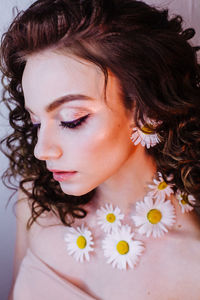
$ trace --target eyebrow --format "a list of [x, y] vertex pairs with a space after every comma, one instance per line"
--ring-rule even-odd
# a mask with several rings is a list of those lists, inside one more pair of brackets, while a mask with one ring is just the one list
[[[62, 105], [67, 102], [69, 102], [77, 100], [94, 100], [94, 99], [88, 96], [81, 94], [67, 94], [69, 95], [65, 95], [56, 99], [51, 103], [45, 107], [45, 111], [49, 113], [56, 109]], [[30, 109], [26, 108], [26, 109], [32, 113], [33, 113]]]

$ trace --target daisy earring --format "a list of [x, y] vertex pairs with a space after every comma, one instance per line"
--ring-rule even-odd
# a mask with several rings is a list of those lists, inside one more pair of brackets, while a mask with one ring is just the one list
[[90, 230], [82, 224], [82, 226], [80, 227], [74, 228], [70, 227], [65, 234], [64, 239], [66, 243], [67, 247], [67, 251], [69, 255], [73, 256], [76, 260], [82, 262], [85, 260], [89, 261], [90, 259], [89, 252], [94, 251], [93, 244], [94, 246], [92, 235]]
[[147, 148], [148, 149], [157, 145], [160, 141], [160, 139], [157, 133], [155, 133], [155, 127], [163, 122], [161, 121], [156, 122], [156, 121], [152, 119], [146, 118], [146, 125], [144, 124], [140, 121], [140, 128], [136, 127], [133, 127], [132, 132], [131, 139], [134, 145], [138, 145], [140, 142], [143, 147], [146, 146]]

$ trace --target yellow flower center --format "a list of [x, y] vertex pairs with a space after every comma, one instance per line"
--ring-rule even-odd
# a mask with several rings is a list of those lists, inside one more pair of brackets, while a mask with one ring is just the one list
[[118, 252], [120, 253], [118, 254], [124, 255], [128, 253], [129, 251], [129, 245], [126, 241], [122, 240], [123, 241], [119, 241], [116, 247]]
[[164, 181], [163, 181], [158, 185], [158, 189], [161, 190], [165, 189], [167, 187], [167, 183]]
[[113, 223], [116, 219], [115, 215], [113, 213], [109, 213], [108, 215], [107, 213], [106, 219], [109, 223]]
[[151, 224], [156, 224], [161, 220], [162, 216], [161, 212], [157, 209], [152, 209], [148, 212], [147, 217], [147, 218]]
[[141, 127], [141, 131], [145, 134], [152, 134], [155, 132], [153, 130], [148, 127], [144, 125], [144, 126]]
[[80, 236], [77, 238], [77, 242], [76, 240], [77, 245], [80, 249], [84, 249], [86, 246], [87, 242], [84, 236]]
[[182, 198], [181, 203], [184, 205], [188, 204], [187, 200], [188, 202], [188, 196], [186, 194], [182, 194], [181, 197]]

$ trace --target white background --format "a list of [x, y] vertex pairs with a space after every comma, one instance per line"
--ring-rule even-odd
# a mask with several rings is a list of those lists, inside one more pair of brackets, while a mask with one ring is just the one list
[[[15, 216], [12, 208], [16, 197], [13, 198], [7, 208], [6, 207], [7, 202], [11, 193], [9, 190], [4, 187], [0, 180], [0, 300], [6, 300], [7, 298], [11, 283], [12, 277], [12, 271], [15, 237]], [[157, 7], [168, 7], [172, 14], [180, 13], [184, 17], [185, 23], [184, 21], [185, 26], [193, 27], [196, 29], [197, 35], [193, 39], [193, 44], [196, 45], [196, 44], [200, 45], [200, 0], [145, 0], [149, 4], [153, 4]], [[17, 6], [19, 10], [27, 8], [33, 0], [0, 0], [0, 37], [4, 31], [5, 32], [8, 25], [13, 16], [12, 11], [12, 7]], [[8, 127], [6, 111], [1, 103], [0, 108], [0, 112], [4, 114], [4, 119], [0, 114], [0, 138], [2, 138]], [[0, 153], [0, 176], [7, 165], [7, 159]]]

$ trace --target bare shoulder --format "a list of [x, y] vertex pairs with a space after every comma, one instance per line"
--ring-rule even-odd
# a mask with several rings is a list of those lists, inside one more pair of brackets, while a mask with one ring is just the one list
[[[179, 256], [187, 258], [192, 262], [199, 261], [200, 263], [200, 215], [199, 215], [193, 211], [187, 215], [183, 215], [177, 223], [176, 226], [174, 233], [173, 238], [176, 242], [175, 244], [177, 247], [178, 252]], [[200, 268], [200, 264], [198, 264], [199, 269]]]
[[[181, 227], [179, 221], [177, 224], [176, 232], [173, 237], [174, 242], [170, 244], [172, 246], [171, 251], [171, 260], [172, 261], [168, 260], [168, 268], [170, 265], [171, 271], [171, 276], [173, 276], [174, 282], [174, 288], [176, 288], [177, 294], [183, 298], [181, 299], [200, 299], [200, 287], [199, 283], [200, 273], [200, 216], [193, 212], [186, 216], [183, 216], [185, 222]], [[174, 257], [172, 259], [172, 253], [174, 253]]]
[[[29, 219], [31, 216], [31, 210], [29, 202], [26, 194], [25, 194], [19, 189], [18, 193], [18, 197], [15, 208], [16, 214], [16, 223], [17, 227], [16, 232], [15, 255], [14, 264], [14, 279], [15, 279], [19, 269], [19, 267], [29, 245], [29, 232], [27, 229], [27, 223]], [[32, 187], [31, 184], [27, 185], [28, 190], [29, 189], [33, 188]]]

